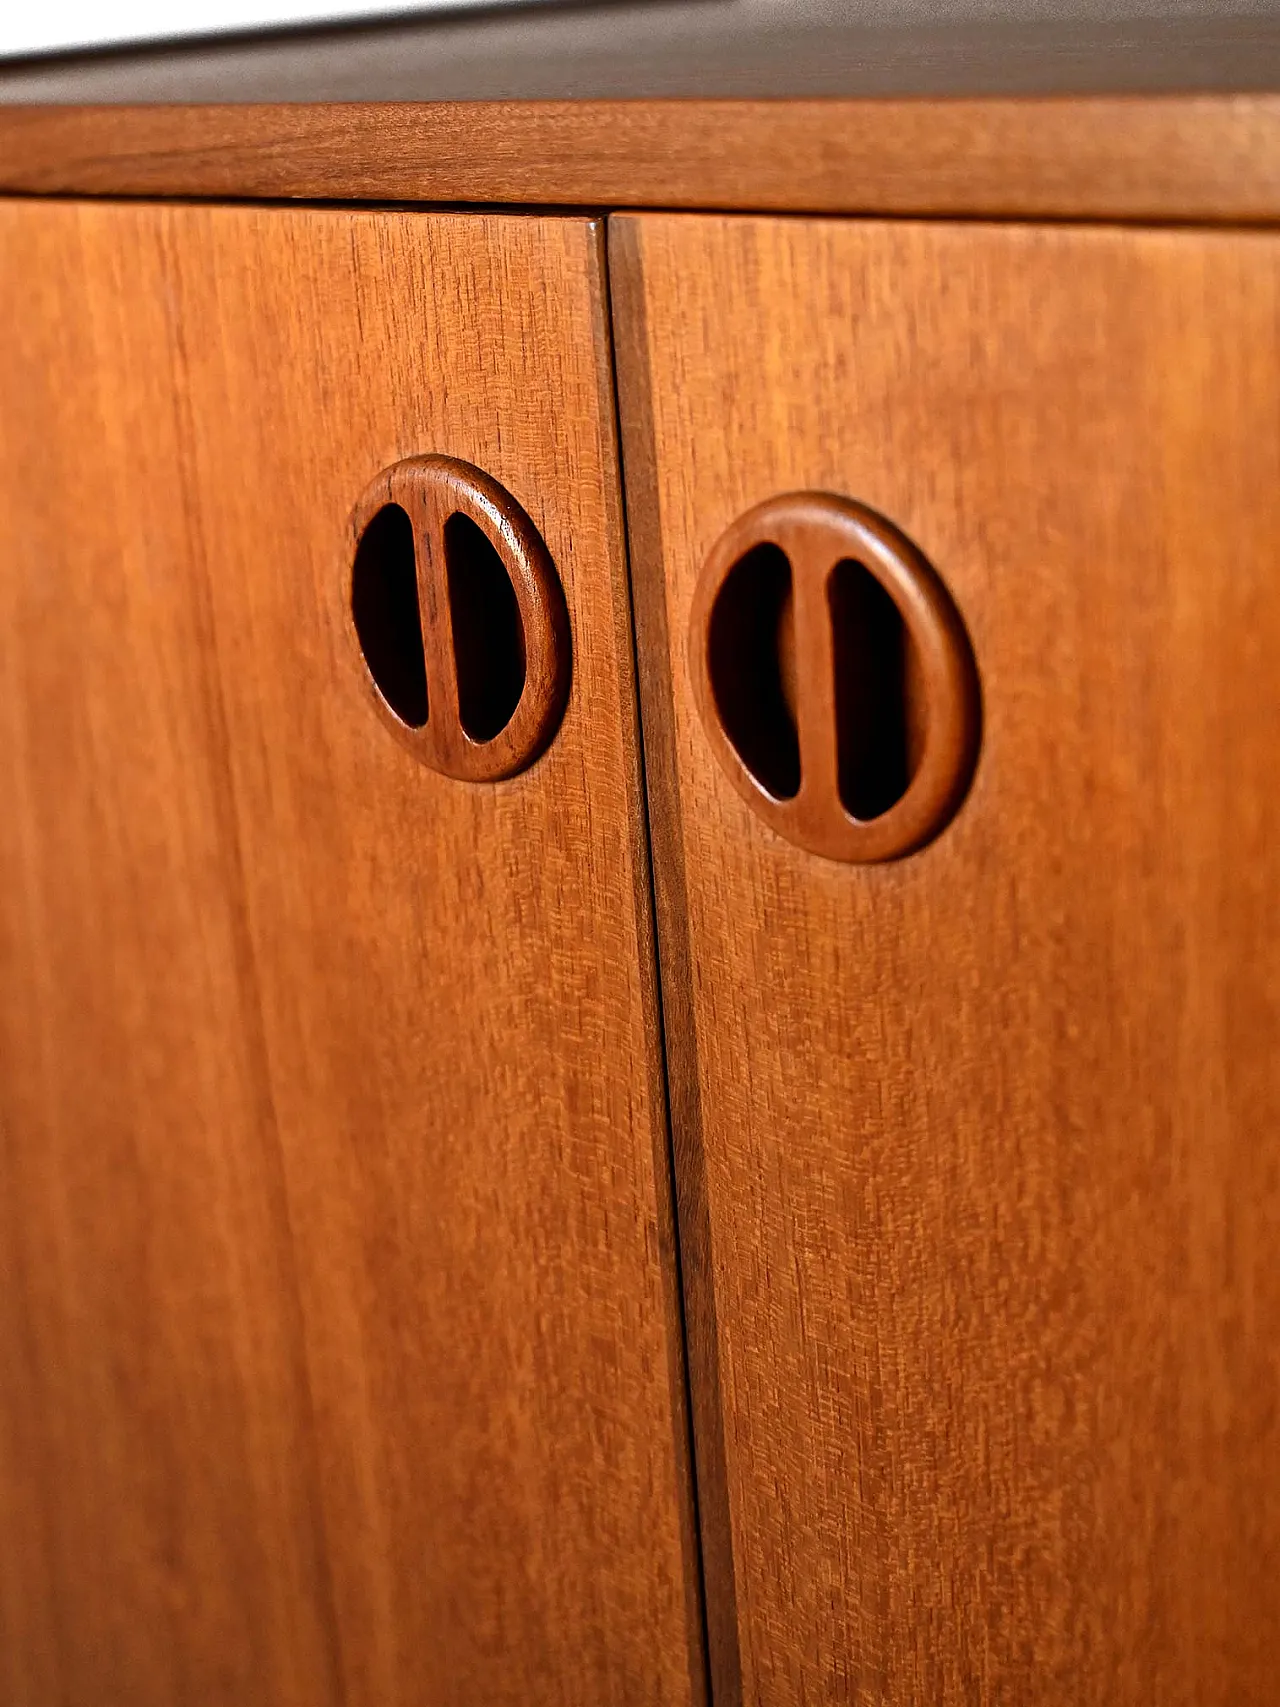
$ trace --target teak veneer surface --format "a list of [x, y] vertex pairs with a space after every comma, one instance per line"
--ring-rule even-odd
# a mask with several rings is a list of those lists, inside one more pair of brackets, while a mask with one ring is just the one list
[[[0, 516], [0, 962], [0, 1695], [8, 1707], [274, 1707], [692, 1703], [700, 1698], [695, 1576], [686, 1549], [679, 1376], [631, 662], [599, 226], [567, 219], [16, 203], [0, 205]], [[478, 463], [516, 495], [548, 542], [573, 624], [573, 686], [562, 728], [534, 768], [500, 785], [458, 784], [416, 763], [366, 704], [347, 623], [350, 508], [382, 466], [430, 450]]]
[[1264, 221], [1280, 217], [1280, 95], [721, 101], [707, 100], [383, 103], [180, 106], [0, 106], [0, 189], [35, 193], [561, 204], [1114, 219]]
[[[1276, 474], [1280, 461], [1280, 243], [1268, 236], [643, 216], [612, 222], [611, 251], [695, 1407], [717, 1700], [1062, 1707], [1270, 1707], [1280, 1660], [1280, 984], [1280, 584], [1276, 572]], [[691, 603], [702, 562], [732, 520], [776, 492], [845, 493], [891, 518], [930, 558], [964, 613], [982, 678], [985, 736], [970, 797], [937, 842], [896, 864], [845, 867], [799, 850], [766, 827], [718, 765], [697, 713], [687, 660]]]

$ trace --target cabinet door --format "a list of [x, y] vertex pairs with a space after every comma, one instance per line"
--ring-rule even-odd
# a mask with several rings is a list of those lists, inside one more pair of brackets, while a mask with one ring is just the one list
[[[661, 217], [620, 218], [611, 236], [663, 962], [710, 1616], [722, 1702], [1018, 1703], [1020, 1707], [1262, 1707], [1274, 1698], [1280, 1643], [1280, 588], [1275, 555], [1280, 442], [1280, 242], [1263, 234]], [[799, 489], [846, 495], [888, 517], [931, 562], [964, 617], [981, 678], [983, 733], [975, 777], [959, 814], [930, 845], [893, 863], [843, 864], [794, 845], [752, 809], [714, 753], [695, 700], [688, 633], [698, 575], [723, 530], [758, 502]]]
[[[586, 220], [343, 211], [16, 203], [0, 206], [0, 521], [0, 1514], [0, 1696], [13, 1707], [160, 1707], [692, 1702], [698, 1694], [661, 1097], [600, 228]], [[564, 587], [572, 639], [572, 688], [561, 728], [533, 768], [500, 783], [457, 782], [421, 764], [373, 712], [352, 647], [350, 512], [380, 469], [422, 452], [478, 464], [514, 494], [542, 534]]]

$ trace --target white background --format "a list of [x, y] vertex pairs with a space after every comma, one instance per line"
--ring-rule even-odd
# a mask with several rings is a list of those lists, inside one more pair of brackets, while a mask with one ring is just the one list
[[211, 32], [417, 13], [463, 10], [486, 0], [0, 0], [0, 56], [109, 45], [138, 40], [160, 40]]

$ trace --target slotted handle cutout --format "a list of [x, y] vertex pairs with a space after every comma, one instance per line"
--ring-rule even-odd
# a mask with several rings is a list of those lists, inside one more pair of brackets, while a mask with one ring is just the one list
[[457, 678], [460, 722], [467, 736], [478, 743], [492, 740], [508, 725], [523, 692], [527, 674], [523, 624], [514, 587], [496, 547], [470, 517], [458, 511], [445, 521], [444, 536], [453, 647]]
[[352, 515], [351, 632], [362, 681], [382, 721], [421, 762], [452, 777], [488, 782], [515, 775], [535, 760], [555, 734], [567, 700], [571, 670], [570, 633], [565, 597], [549, 554], [533, 523], [515, 499], [483, 471], [449, 457], [424, 455], [388, 467], [367, 489]]
[[396, 716], [411, 728], [422, 727], [428, 720], [428, 693], [412, 523], [400, 505], [387, 504], [374, 515], [360, 539], [353, 568], [352, 613], [361, 650], [375, 684]]
[[792, 574], [787, 557], [777, 546], [766, 542], [751, 549], [732, 567], [711, 612], [708, 635], [708, 667], [717, 710], [726, 735], [746, 769], [773, 798], [793, 798], [800, 787], [800, 756], [793, 697], [789, 699], [784, 658], [790, 652], [784, 637], [792, 602]]
[[913, 544], [887, 519], [848, 498], [802, 492], [769, 500], [735, 522], [715, 545], [696, 588], [691, 620], [690, 664], [695, 696], [714, 751], [738, 790], [777, 831], [804, 848], [838, 861], [869, 862], [898, 858], [935, 837], [958, 808], [972, 779], [980, 737], [980, 695], [976, 665], [963, 621], [939, 577]]
[[907, 791], [920, 751], [911, 752], [910, 728], [913, 720], [909, 660], [913, 649], [905, 620], [889, 592], [863, 564], [847, 558], [835, 564], [826, 586], [832, 637], [839, 798], [852, 819], [873, 821], [894, 806]]

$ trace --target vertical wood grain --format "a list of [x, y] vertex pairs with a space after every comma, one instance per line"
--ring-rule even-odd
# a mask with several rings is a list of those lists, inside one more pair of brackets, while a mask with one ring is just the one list
[[[0, 426], [0, 790], [0, 1129], [5, 1179], [0, 1190], [0, 1693], [17, 1707], [202, 1704], [694, 1703], [701, 1696], [653, 982], [600, 236], [590, 221], [319, 211], [13, 203], [0, 206], [0, 307], [6, 328]], [[382, 466], [432, 450], [476, 463], [509, 488], [542, 531], [566, 590], [574, 645], [572, 697], [556, 740], [528, 772], [502, 784], [459, 784], [415, 763], [366, 705], [347, 627], [349, 509]]]
[[[665, 634], [666, 658], [644, 670], [646, 736], [667, 729], [673, 768], [651, 762], [658, 886], [682, 897], [685, 946], [662, 919], [663, 976], [686, 978], [679, 1049], [696, 1075], [679, 1167], [702, 1170], [743, 1685], [746, 1702], [1018, 1703], [1020, 1707], [1265, 1707], [1280, 1663], [1280, 1077], [1280, 674], [1275, 492], [1280, 460], [1280, 244], [1265, 235], [636, 216], [612, 222], [615, 295], [633, 317], [618, 340], [628, 467], [649, 465], [653, 492], [630, 488], [640, 633]], [[799, 488], [846, 493], [893, 519], [935, 564], [966, 618], [983, 683], [985, 738], [970, 798], [937, 842], [895, 865], [842, 868], [773, 835], [720, 772], [697, 717], [686, 663], [690, 599], [705, 554], [733, 518], [770, 495]]]

